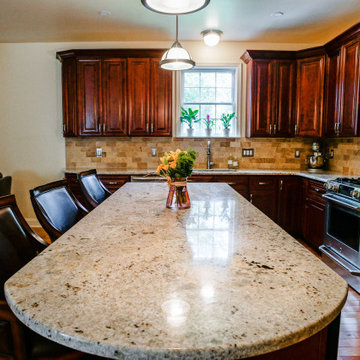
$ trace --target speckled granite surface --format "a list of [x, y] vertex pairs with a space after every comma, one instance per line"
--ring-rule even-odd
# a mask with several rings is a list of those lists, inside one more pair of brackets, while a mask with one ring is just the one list
[[232, 359], [245, 358], [279, 349], [309, 337], [329, 324], [339, 313], [346, 299], [347, 283], [267, 217], [225, 184], [188, 184], [192, 206], [189, 210], [175, 211], [164, 208], [168, 189], [166, 184], [128, 183], [87, 216], [8, 281], [5, 286], [6, 296], [11, 308], [21, 320], [35, 331], [58, 342], [83, 351], [115, 359]]
[[[203, 169], [194, 169], [193, 175], [250, 175], [295, 175], [323, 182], [343, 176], [340, 174], [327, 171], [311, 172], [307, 171], [287, 170], [244, 170], [240, 169], [236, 170], [220, 169], [213, 169], [209, 170]], [[110, 169], [99, 169], [98, 174], [127, 175], [138, 175], [155, 174], [155, 170], [139, 170], [108, 168]], [[88, 168], [80, 169], [73, 169], [69, 168], [64, 170], [65, 173], [78, 173], [85, 170], [88, 170]]]

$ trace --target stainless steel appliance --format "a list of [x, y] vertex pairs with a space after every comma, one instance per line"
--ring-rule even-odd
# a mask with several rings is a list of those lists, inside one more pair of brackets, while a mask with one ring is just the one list
[[348, 178], [337, 178], [339, 179], [328, 181], [325, 185], [327, 191], [323, 196], [326, 200], [325, 231], [324, 245], [319, 248], [323, 255], [323, 260], [347, 280], [350, 286], [360, 293], [360, 179]]
[[316, 171], [322, 169], [324, 169], [327, 163], [327, 157], [321, 152], [320, 145], [318, 142], [314, 142], [312, 146], [313, 154], [308, 156], [307, 159], [308, 170], [311, 171]]

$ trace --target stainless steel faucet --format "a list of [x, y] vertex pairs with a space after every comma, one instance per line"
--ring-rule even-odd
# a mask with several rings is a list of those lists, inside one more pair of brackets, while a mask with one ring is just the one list
[[210, 147], [211, 143], [212, 142], [208, 141], [207, 148], [207, 169], [211, 169], [211, 166], [215, 165], [215, 162], [210, 161], [211, 159], [211, 152]]

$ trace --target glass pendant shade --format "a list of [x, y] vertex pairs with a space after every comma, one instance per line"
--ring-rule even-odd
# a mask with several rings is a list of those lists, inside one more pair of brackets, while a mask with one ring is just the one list
[[191, 58], [190, 54], [183, 48], [178, 40], [178, 17], [176, 14], [176, 39], [170, 49], [166, 51], [161, 60], [159, 65], [162, 69], [174, 71], [188, 70], [195, 66], [195, 62]]
[[147, 8], [153, 11], [164, 14], [173, 15], [177, 15], [186, 14], [198, 11], [205, 7], [209, 4], [210, 0], [141, 0], [143, 5]]
[[175, 41], [170, 49], [166, 51], [161, 60], [159, 64], [161, 68], [168, 70], [186, 70], [190, 69], [195, 66], [195, 62], [191, 58], [189, 54], [181, 45], [178, 41]]

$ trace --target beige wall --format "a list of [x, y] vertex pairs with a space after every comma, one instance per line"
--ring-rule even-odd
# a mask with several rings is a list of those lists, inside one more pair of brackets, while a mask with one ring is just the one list
[[[65, 142], [61, 132], [61, 85], [60, 81], [61, 67], [59, 62], [55, 58], [56, 51], [74, 48], [109, 48], [113, 47], [152, 48], [166, 48], [172, 44], [168, 42], [154, 42], [110, 43], [30, 43], [0, 44], [0, 171], [7, 175], [13, 175], [13, 192], [16, 196], [21, 210], [27, 218], [35, 219], [28, 194], [29, 189], [43, 183], [62, 178], [65, 165]], [[206, 48], [202, 42], [182, 42], [197, 62], [203, 64], [240, 64], [239, 58], [246, 49], [280, 49], [293, 50], [309, 47], [309, 44], [273, 44], [224, 42], [215, 48]]]

